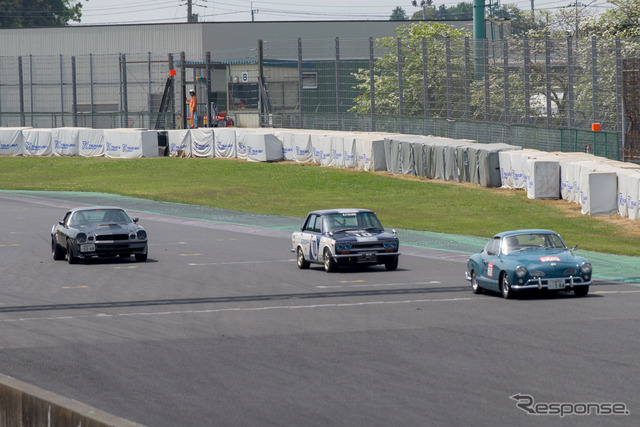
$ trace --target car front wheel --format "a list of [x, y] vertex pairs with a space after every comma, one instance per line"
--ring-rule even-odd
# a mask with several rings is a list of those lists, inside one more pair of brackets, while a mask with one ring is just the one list
[[474, 294], [478, 294], [482, 293], [482, 289], [479, 285], [477, 279], [476, 272], [474, 271], [472, 271], [471, 276], [471, 284], [472, 290]]
[[586, 286], [578, 286], [574, 288], [574, 292], [575, 296], [579, 297], [583, 297], [587, 295], [589, 291], [589, 287], [588, 285]]
[[67, 260], [69, 264], [74, 264], [78, 263], [78, 258], [75, 254], [73, 247], [73, 246], [70, 240], [67, 240]]
[[331, 253], [330, 249], [326, 248], [325, 248], [323, 257], [324, 263], [324, 267], [326, 272], [332, 272], [336, 270], [336, 263], [331, 254]]
[[385, 261], [385, 266], [386, 270], [391, 271], [393, 271], [397, 269], [398, 265], [398, 256], [395, 256], [390, 260], [386, 262]]
[[147, 256], [148, 250], [148, 245], [146, 245], [144, 251], [141, 253], [137, 253], [135, 254], [135, 258], [137, 262], [144, 262], [147, 260], [148, 254]]
[[297, 265], [299, 269], [308, 269], [310, 265], [310, 263], [309, 262], [305, 260], [303, 251], [301, 247], [299, 247], [298, 246], [296, 255], [297, 261]]
[[64, 260], [65, 256], [65, 252], [64, 251], [56, 241], [54, 237], [52, 237], [51, 245], [52, 247], [52, 255], [54, 260]]
[[508, 277], [506, 273], [503, 273], [501, 276], [500, 283], [500, 287], [502, 295], [505, 299], [511, 299], [513, 294], [513, 293], [510, 286]]

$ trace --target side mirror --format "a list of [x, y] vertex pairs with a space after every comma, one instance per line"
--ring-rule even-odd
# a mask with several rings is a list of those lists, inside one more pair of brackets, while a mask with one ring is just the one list
[[487, 251], [487, 255], [493, 256], [497, 254], [496, 253], [492, 251]]
[[573, 250], [577, 250], [578, 249], [578, 245], [574, 245], [571, 249], [573, 252]]
[[63, 220], [60, 220], [58, 224], [62, 226], [64, 226], [65, 225]]
[[136, 218], [133, 218], [133, 222], [137, 224], [139, 222], [139, 218], [138, 217], [134, 217]]

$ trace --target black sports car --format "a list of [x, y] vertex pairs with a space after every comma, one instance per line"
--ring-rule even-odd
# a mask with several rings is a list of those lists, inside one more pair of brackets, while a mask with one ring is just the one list
[[135, 254], [136, 261], [146, 261], [148, 251], [147, 232], [142, 226], [138, 225], [138, 218], [132, 219], [121, 207], [87, 207], [73, 209], [67, 212], [61, 221], [53, 226], [51, 232], [51, 243], [53, 260], [62, 260], [66, 258], [70, 264], [76, 263], [81, 258], [119, 256], [125, 258]]

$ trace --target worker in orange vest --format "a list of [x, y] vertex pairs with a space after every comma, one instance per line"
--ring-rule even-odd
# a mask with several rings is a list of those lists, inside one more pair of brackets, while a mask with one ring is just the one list
[[197, 98], [194, 89], [190, 89], [189, 93], [191, 97], [189, 100], [189, 106], [192, 119], [192, 128], [196, 128], [198, 127], [197, 106]]

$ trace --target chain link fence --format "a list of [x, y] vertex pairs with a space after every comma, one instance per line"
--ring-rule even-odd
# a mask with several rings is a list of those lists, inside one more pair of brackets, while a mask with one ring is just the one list
[[640, 39], [553, 38], [511, 38], [494, 41], [465, 39], [434, 38], [418, 40], [396, 39], [360, 39], [259, 41], [254, 49], [216, 52], [189, 59], [182, 54], [152, 54], [0, 57], [0, 126], [62, 127], [71, 126], [102, 128], [183, 128], [189, 124], [185, 96], [187, 88], [196, 87], [204, 121], [199, 125], [214, 126], [221, 110], [237, 118], [238, 125], [422, 134], [473, 140], [483, 143], [499, 142], [548, 151], [584, 151], [619, 160], [640, 161]]

